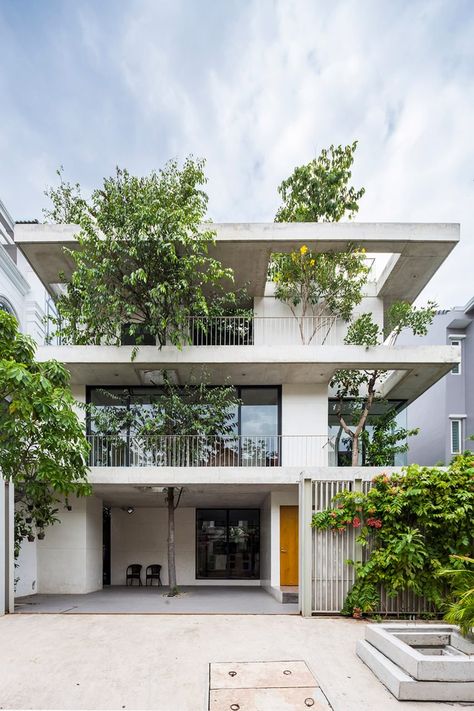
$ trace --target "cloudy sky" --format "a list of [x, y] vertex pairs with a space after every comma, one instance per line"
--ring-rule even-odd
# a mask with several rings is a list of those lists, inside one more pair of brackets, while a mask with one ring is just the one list
[[463, 239], [424, 294], [444, 306], [463, 304], [474, 295], [474, 0], [74, 0], [0, 0], [0, 85], [2, 100], [0, 124], [0, 196], [15, 219], [42, 218], [43, 189], [55, 181], [55, 169], [63, 164], [66, 177], [91, 189], [118, 164], [140, 174], [159, 167], [169, 158], [193, 154], [207, 158], [211, 217], [217, 221], [271, 221], [278, 205], [277, 185], [296, 165], [310, 160], [323, 146], [359, 140], [353, 184], [366, 186], [358, 221], [460, 221]]

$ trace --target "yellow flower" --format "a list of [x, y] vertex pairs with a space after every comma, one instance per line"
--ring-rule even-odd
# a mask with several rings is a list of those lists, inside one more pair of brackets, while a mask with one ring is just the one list
[[305, 245], [303, 245], [300, 249], [300, 253], [301, 255], [305, 255], [308, 251], [308, 247]]
[[315, 264], [315, 259], [311, 259], [310, 262], [310, 266], [314, 266]]

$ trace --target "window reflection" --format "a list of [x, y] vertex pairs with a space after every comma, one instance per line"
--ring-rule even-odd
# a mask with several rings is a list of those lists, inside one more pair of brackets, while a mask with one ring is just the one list
[[260, 540], [259, 509], [198, 509], [196, 514], [197, 526], [196, 546], [197, 568], [196, 572], [197, 578], [224, 579], [259, 579]]

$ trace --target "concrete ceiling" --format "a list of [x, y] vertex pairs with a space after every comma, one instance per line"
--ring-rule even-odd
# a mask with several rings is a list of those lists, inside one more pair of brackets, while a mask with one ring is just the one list
[[204, 370], [207, 374], [206, 378], [210, 384], [232, 383], [238, 385], [271, 385], [283, 383], [328, 383], [337, 369], [382, 369], [396, 372], [386, 381], [386, 396], [413, 400], [451, 369], [453, 364], [459, 361], [459, 349], [455, 346], [381, 346], [370, 348], [340, 345], [336, 346], [289, 346], [274, 348], [262, 346], [185, 347], [180, 351], [171, 347], [140, 346], [135, 361], [131, 361], [133, 346], [45, 346], [38, 348], [37, 357], [40, 361], [56, 359], [64, 363], [70, 372], [72, 383], [82, 385], [140, 385], [145, 383], [146, 371], [172, 370], [180, 383], [199, 378]]
[[[223, 223], [211, 225], [216, 233], [216, 243], [209, 253], [234, 270], [236, 287], [247, 285], [251, 296], [264, 295], [268, 262], [272, 252], [288, 252], [305, 243], [313, 252], [344, 251], [350, 243], [354, 243], [370, 252], [396, 255], [389, 262], [379, 281], [378, 289], [388, 304], [399, 297], [414, 301], [459, 240], [459, 224], [400, 223]], [[15, 226], [15, 241], [47, 288], [54, 294], [54, 283], [69, 281], [74, 265], [73, 261], [63, 248], [78, 249], [76, 239], [77, 227], [73, 225], [19, 224]]]
[[[180, 503], [180, 507], [197, 507], [201, 508], [212, 507], [260, 507], [270, 491], [297, 491], [297, 485], [256, 485], [230, 484], [228, 485], [199, 485], [185, 486]], [[95, 495], [103, 500], [105, 506], [147, 508], [166, 507], [165, 494], [153, 492], [149, 487], [127, 484], [93, 484], [93, 490]]]

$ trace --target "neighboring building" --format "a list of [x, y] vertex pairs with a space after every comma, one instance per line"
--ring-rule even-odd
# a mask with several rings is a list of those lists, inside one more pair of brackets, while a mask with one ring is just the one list
[[[0, 309], [12, 314], [18, 320], [20, 331], [31, 336], [40, 344], [44, 344], [45, 334], [45, 314], [52, 303], [52, 299], [24, 256], [18, 249], [14, 241], [15, 223], [4, 205], [0, 200]], [[18, 595], [23, 595], [36, 591], [36, 543], [23, 546], [19, 561], [22, 566], [23, 574], [18, 581], [16, 590]]]
[[[474, 447], [474, 443], [467, 438], [474, 433], [474, 297], [464, 306], [446, 310], [438, 311], [426, 337], [416, 339], [420, 345], [428, 345], [444, 343], [459, 347], [461, 351], [461, 362], [453, 366], [449, 373], [431, 387], [407, 408], [407, 422], [409, 428], [420, 426], [420, 433], [415, 437], [411, 438], [408, 459], [409, 463], [417, 463], [422, 465], [447, 464], [455, 454]], [[415, 343], [415, 337], [407, 333], [401, 333], [398, 344], [410, 346]]]
[[[445, 345], [370, 348], [344, 345], [345, 324], [333, 320], [324, 324], [309, 346], [302, 344], [289, 309], [275, 299], [273, 284], [267, 281], [270, 254], [296, 249], [305, 243], [312, 251], [342, 250], [354, 242], [371, 253], [391, 255], [381, 276], [368, 284], [359, 312], [371, 311], [381, 326], [389, 304], [398, 299], [414, 300], [458, 241], [458, 225], [330, 223], [272, 224], [216, 224], [215, 256], [234, 270], [236, 288], [246, 284], [253, 301], [253, 317], [224, 340], [210, 334], [179, 350], [172, 346], [141, 345], [135, 360], [131, 361], [133, 347], [45, 345], [38, 350], [39, 360], [54, 358], [65, 363], [71, 374], [73, 392], [78, 401], [107, 405], [107, 389], [120, 396], [124, 403], [142, 402], [157, 395], [160, 370], [170, 371], [179, 383], [185, 382], [192, 370], [205, 366], [213, 385], [231, 379], [241, 398], [236, 435], [217, 447], [209, 443], [213, 455], [203, 459], [190, 454], [189, 441], [177, 434], [145, 448], [127, 431], [121, 447], [90, 431], [92, 497], [78, 501], [37, 545], [38, 592], [48, 593], [87, 593], [101, 588], [103, 584], [124, 585], [127, 564], [162, 564], [162, 580], [167, 583], [167, 513], [163, 488], [174, 484], [185, 489], [176, 513], [178, 582], [182, 585], [261, 585], [280, 599], [285, 587], [299, 583], [298, 512], [300, 477], [323, 471], [335, 474], [333, 423], [329, 418], [329, 381], [338, 368], [382, 368], [391, 372], [384, 385], [384, 396], [401, 410], [445, 375], [458, 360], [458, 349]], [[75, 245], [73, 225], [21, 225], [15, 227], [15, 241], [52, 296], [58, 288], [59, 272], [70, 278], [72, 265], [62, 247]]]

